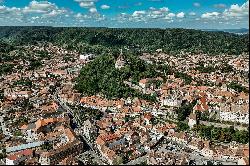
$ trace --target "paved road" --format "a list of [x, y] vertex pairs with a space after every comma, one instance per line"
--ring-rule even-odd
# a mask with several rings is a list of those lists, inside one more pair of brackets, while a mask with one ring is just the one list
[[68, 113], [73, 117], [73, 121], [79, 126], [81, 125], [79, 116], [75, 114], [73, 110], [64, 103], [58, 96], [59, 95], [55, 95], [54, 97], [53, 95], [54, 100], [58, 102], [58, 103], [63, 109], [67, 111], [67, 113]]
[[99, 151], [95, 146], [94, 144], [90, 143], [90, 141], [84, 136], [84, 132], [82, 128], [83, 127], [82, 124], [84, 123], [81, 123], [81, 119], [79, 117], [71, 108], [67, 106], [67, 104], [63, 102], [60, 98], [60, 96], [59, 98], [56, 92], [56, 95], [52, 96], [54, 97], [54, 101], [55, 99], [61, 107], [65, 110], [72, 116], [74, 121], [77, 125], [79, 127], [77, 132], [81, 135], [84, 140], [88, 145], [90, 147], [91, 151], [93, 151], [96, 157], [100, 159], [103, 163], [107, 163], [105, 158], [101, 155]]
[[3, 116], [0, 116], [0, 125], [2, 126], [0, 126], [2, 130], [4, 135], [13, 136], [12, 133], [11, 133], [8, 131], [7, 130], [6, 125], [4, 121]]
[[166, 144], [164, 144], [159, 150], [159, 152], [169, 153], [173, 153], [177, 155], [180, 155], [187, 154], [191, 160], [195, 160], [197, 164], [198, 163], [202, 164], [205, 161], [214, 161], [212, 160], [216, 161], [229, 165], [233, 165], [237, 164], [237, 161], [229, 159], [221, 160], [223, 159], [219, 160], [218, 159], [214, 160], [214, 158], [210, 157], [206, 157], [202, 155], [198, 152], [194, 151], [191, 153], [187, 153], [180, 150], [177, 150], [175, 151], [167, 149], [168, 145]]
[[143, 155], [145, 156], [140, 157], [125, 164], [119, 164], [122, 165], [134, 165], [139, 164], [147, 160], [148, 155]]
[[56, 96], [58, 95], [54, 95], [53, 97], [63, 109], [67, 111], [67, 113], [68, 113], [73, 117], [73, 121], [76, 123], [80, 130], [78, 130], [84, 140], [93, 151], [93, 146], [84, 135], [83, 131], [79, 128], [82, 127], [82, 124], [80, 119], [78, 115], [75, 113], [74, 112], [71, 108], [66, 105], [66, 103], [65, 103], [58, 97]]
[[93, 163], [96, 162], [100, 165], [107, 165], [106, 162], [106, 161], [103, 157], [99, 155], [94, 151], [90, 150], [92, 151], [87, 151], [81, 154], [76, 158], [84, 163], [86, 163], [86, 161], [87, 161], [91, 158], [93, 157], [92, 161]]
[[[229, 159], [215, 159], [212, 157], [206, 157], [202, 155], [201, 155], [199, 151], [193, 150], [193, 152], [191, 153], [187, 153], [190, 157], [190, 159], [195, 160], [197, 160], [201, 162], [206, 161], [218, 161], [225, 164], [222, 165], [233, 165], [237, 164], [237, 160]], [[165, 146], [164, 144], [160, 150], [164, 152], [170, 152], [178, 154], [183, 154], [183, 151], [179, 150], [181, 149], [178, 149], [175, 151], [167, 149], [166, 150], [167, 145], [165, 143]], [[187, 144], [183, 143], [185, 144], [182, 144], [182, 146], [187, 147]], [[166, 140], [170, 140], [169, 139], [165, 137]], [[171, 147], [174, 145], [171, 145], [167, 147]], [[176, 142], [175, 142], [175, 144], [180, 144]], [[185, 151], [184, 153], [186, 153]]]

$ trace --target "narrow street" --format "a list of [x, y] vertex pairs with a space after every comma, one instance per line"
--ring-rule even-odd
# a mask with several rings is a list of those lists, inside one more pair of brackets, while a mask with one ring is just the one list
[[74, 112], [68, 105], [67, 107], [67, 104], [62, 101], [61, 100], [59, 96], [58, 98], [57, 92], [53, 97], [55, 101], [59, 102], [58, 103], [62, 108], [63, 109], [68, 113], [70, 114], [73, 120], [73, 122], [77, 124], [76, 133], [78, 133], [86, 144], [89, 146], [90, 149], [91, 150], [84, 153], [91, 152], [92, 152], [95, 157], [99, 159], [102, 163], [106, 163], [106, 159], [100, 154], [99, 155], [99, 151], [100, 150], [96, 149], [92, 143], [90, 143], [88, 139], [84, 136], [82, 123], [78, 115], [75, 113]]

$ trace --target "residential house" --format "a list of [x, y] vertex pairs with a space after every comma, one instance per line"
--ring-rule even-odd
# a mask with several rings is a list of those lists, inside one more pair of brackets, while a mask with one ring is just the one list
[[29, 149], [25, 149], [27, 150], [20, 151], [10, 155], [6, 157], [6, 165], [19, 165], [19, 163], [29, 158], [33, 157], [33, 150]]
[[194, 128], [192, 127], [197, 124], [196, 114], [192, 113], [191, 112], [188, 118], [188, 124], [190, 128]]
[[141, 86], [144, 90], [146, 88], [146, 84], [148, 80], [149, 79], [143, 79], [139, 81], [139, 86]]

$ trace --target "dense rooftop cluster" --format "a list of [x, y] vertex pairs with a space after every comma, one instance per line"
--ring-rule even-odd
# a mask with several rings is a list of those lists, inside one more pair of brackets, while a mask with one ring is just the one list
[[[146, 50], [147, 44], [141, 45], [139, 39], [134, 42], [141, 46], [134, 48], [132, 46], [118, 51], [117, 44], [111, 52], [112, 44], [108, 42], [110, 36], [102, 37], [106, 31], [101, 29], [80, 31], [82, 36], [85, 31], [93, 33], [100, 32], [98, 38], [89, 36], [90, 43], [84, 43], [76, 36], [77, 47], [73, 43], [65, 44], [68, 35], [74, 34], [80, 30], [74, 29], [69, 33], [63, 28], [56, 32], [45, 31], [48, 36], [41, 41], [43, 34], [37, 31], [38, 37], [33, 36], [27, 41], [18, 45], [14, 43], [18, 41], [19, 31], [7, 41], [8, 35], [4, 37], [3, 46], [0, 50], [1, 61], [0, 66], [0, 164], [40, 164], [44, 165], [55, 164], [67, 165], [84, 164], [165, 164], [169, 165], [206, 164], [234, 164], [245, 165], [249, 164], [249, 69], [248, 53], [241, 53], [237, 55], [229, 55], [225, 52], [215, 55], [179, 50], [178, 55], [169, 53], [158, 45]], [[55, 42], [50, 36], [58, 37], [58, 33], [63, 34], [62, 40]], [[118, 33], [126, 34], [131, 30], [117, 30]], [[128, 41], [119, 40], [121, 46]], [[239, 42], [243, 39], [233, 36]], [[148, 30], [143, 33], [147, 34], [152, 30]], [[103, 50], [102, 55], [96, 52]], [[157, 33], [165, 32], [157, 29]]]

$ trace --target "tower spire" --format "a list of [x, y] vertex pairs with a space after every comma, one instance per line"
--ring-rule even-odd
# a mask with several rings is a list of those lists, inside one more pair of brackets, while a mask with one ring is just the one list
[[124, 54], [123, 53], [122, 47], [120, 50], [120, 55]]

